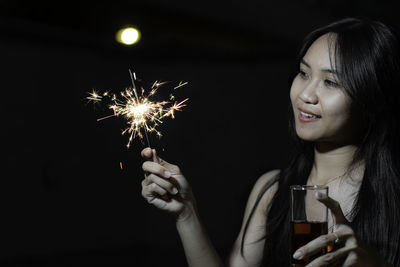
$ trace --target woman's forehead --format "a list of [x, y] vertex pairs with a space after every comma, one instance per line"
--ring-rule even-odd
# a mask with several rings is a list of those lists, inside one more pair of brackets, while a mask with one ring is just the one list
[[308, 63], [309, 67], [313, 69], [320, 70], [327, 72], [335, 72], [335, 49], [336, 35], [329, 33], [323, 35], [316, 39], [308, 49], [301, 61], [303, 63]]

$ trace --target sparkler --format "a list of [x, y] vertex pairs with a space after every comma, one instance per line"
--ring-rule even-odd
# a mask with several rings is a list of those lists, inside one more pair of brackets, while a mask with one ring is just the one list
[[[164, 101], [158, 102], [152, 100], [158, 89], [168, 82], [161, 82], [155, 81], [150, 89], [150, 91], [146, 96], [144, 88], [141, 88], [141, 94], [138, 95], [135, 83], [136, 78], [136, 74], [129, 70], [132, 84], [132, 88], [127, 88], [118, 95], [107, 92], [101, 94], [93, 90], [86, 99], [95, 103], [110, 100], [109, 109], [113, 109], [113, 113], [114, 114], [97, 119], [97, 122], [108, 118], [121, 116], [127, 120], [128, 127], [122, 131], [123, 135], [128, 134], [129, 136], [127, 147], [128, 149], [133, 139], [137, 137], [141, 139], [145, 136], [148, 145], [150, 148], [150, 143], [147, 132], [153, 132], [159, 137], [163, 136], [156, 128], [159, 124], [163, 123], [163, 119], [167, 117], [175, 118], [175, 111], [181, 111], [182, 107], [186, 106], [187, 98], [179, 102]], [[176, 89], [187, 84], [187, 82], [183, 83], [181, 82], [173, 89]], [[171, 93], [170, 100], [174, 100], [175, 98]]]

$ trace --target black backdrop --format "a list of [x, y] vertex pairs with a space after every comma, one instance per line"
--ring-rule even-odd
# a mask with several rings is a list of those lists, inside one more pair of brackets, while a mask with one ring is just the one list
[[97, 118], [109, 114], [84, 99], [91, 89], [119, 91], [130, 85], [129, 67], [149, 86], [156, 80], [169, 81], [176, 85], [180, 81], [188, 81], [188, 85], [179, 89], [178, 98], [190, 98], [187, 106], [173, 120], [167, 119], [160, 129], [164, 135], [160, 140], [150, 135], [151, 144], [165, 160], [180, 165], [193, 188], [204, 224], [221, 257], [226, 258], [239, 230], [247, 197], [256, 179], [264, 172], [284, 166], [289, 150], [287, 128], [287, 114], [290, 70], [300, 39], [279, 49], [273, 44], [264, 51], [253, 51], [250, 57], [228, 53], [197, 49], [170, 51], [154, 43], [151, 50], [130, 50], [103, 43], [97, 45], [96, 40], [74, 41], [81, 35], [67, 31], [54, 33], [45, 25], [2, 18], [0, 44], [2, 161], [3, 165], [0, 185], [1, 197], [0, 261], [3, 265], [24, 264], [76, 265], [83, 264], [129, 264], [133, 266], [185, 266], [185, 258], [171, 217], [149, 205], [141, 198], [141, 184], [142, 177], [140, 152], [145, 146], [136, 140], [130, 149], [126, 149], [127, 136], [120, 136], [125, 123], [117, 117], [98, 122]]
[[167, 118], [160, 128], [164, 136], [160, 140], [150, 135], [151, 144], [165, 160], [179, 164], [193, 187], [205, 225], [221, 254], [227, 254], [239, 229], [244, 206], [251, 186], [260, 174], [269, 169], [279, 167], [287, 155], [286, 119], [288, 96], [287, 76], [289, 71], [288, 62], [243, 63], [237, 61], [171, 60], [155, 61], [137, 60], [62, 44], [3, 39], [0, 44], [2, 55], [2, 131], [5, 135], [3, 149], [5, 168], [1, 180], [2, 198], [1, 204], [3, 232], [1, 240], [3, 260], [31, 263], [54, 262], [86, 262], [135, 263], [149, 261], [143, 266], [159, 266], [165, 256], [183, 264], [184, 257], [170, 216], [162, 213], [147, 204], [140, 196], [142, 175], [140, 152], [145, 146], [138, 140], [134, 141], [130, 149], [126, 149], [127, 137], [120, 134], [125, 122], [115, 117], [97, 123], [97, 118], [110, 113], [86, 101], [86, 95], [91, 89], [119, 91], [130, 85], [129, 68], [134, 69], [145, 85], [151, 85], [154, 80], [169, 80], [173, 84], [188, 80], [188, 85], [179, 89], [176, 97], [190, 97], [188, 104], [173, 120]]

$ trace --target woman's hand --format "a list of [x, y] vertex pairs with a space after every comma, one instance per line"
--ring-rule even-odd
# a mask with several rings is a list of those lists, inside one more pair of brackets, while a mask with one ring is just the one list
[[149, 203], [160, 209], [176, 215], [178, 220], [183, 220], [192, 215], [195, 211], [195, 200], [189, 184], [181, 172], [178, 166], [168, 163], [157, 156], [154, 149], [146, 148], [141, 151], [142, 158], [146, 159], [142, 166], [143, 170], [145, 173], [145, 178], [142, 182], [142, 195], [147, 201]]
[[391, 265], [385, 262], [383, 258], [378, 255], [375, 251], [372, 251], [362, 244], [357, 238], [353, 230], [346, 219], [338, 202], [324, 194], [317, 192], [316, 194], [316, 198], [330, 209], [334, 217], [335, 221], [334, 232], [318, 237], [296, 251], [293, 256], [295, 259], [299, 259], [319, 253], [323, 249], [333, 245], [333, 250], [315, 259], [306, 266], [309, 267], [326, 266], [329, 264], [333, 264], [329, 266], [333, 266], [353, 267], [360, 266], [360, 267], [391, 266]]

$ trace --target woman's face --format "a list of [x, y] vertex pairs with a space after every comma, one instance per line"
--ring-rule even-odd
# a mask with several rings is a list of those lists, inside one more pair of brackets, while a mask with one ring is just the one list
[[[334, 49], [335, 36], [326, 34], [316, 40], [310, 47], [301, 61], [299, 72], [293, 81], [290, 92], [290, 96], [293, 108], [295, 122], [297, 135], [302, 139], [309, 141], [341, 143], [346, 142], [351, 142], [354, 136], [356, 123], [351, 122], [354, 120], [352, 114], [351, 99], [345, 92], [341, 86], [332, 64], [330, 59], [334, 57], [333, 53]], [[331, 41], [331, 49], [328, 48]]]

